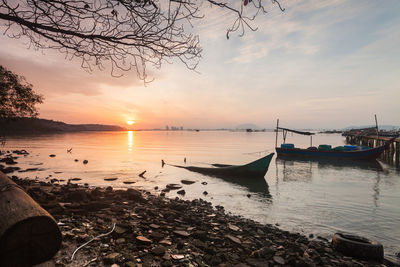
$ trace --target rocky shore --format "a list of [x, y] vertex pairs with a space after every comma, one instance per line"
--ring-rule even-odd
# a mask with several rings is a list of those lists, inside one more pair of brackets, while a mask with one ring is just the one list
[[333, 250], [329, 242], [320, 238], [309, 239], [301, 234], [284, 231], [272, 225], [265, 225], [237, 216], [227, 214], [221, 206], [213, 207], [210, 202], [199, 199], [190, 201], [177, 198], [172, 199], [131, 188], [127, 190], [116, 190], [111, 187], [103, 188], [92, 188], [71, 183], [61, 185], [56, 181], [46, 182], [20, 178], [9, 171], [10, 177], [55, 218], [62, 233], [63, 241], [61, 249], [55, 256], [49, 266], [163, 266], [233, 266], [237, 267], [256, 266], [385, 266], [380, 263], [363, 261], [344, 256]]

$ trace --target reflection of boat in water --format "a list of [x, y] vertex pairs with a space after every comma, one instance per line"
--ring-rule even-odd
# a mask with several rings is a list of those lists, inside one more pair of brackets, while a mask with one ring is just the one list
[[259, 193], [264, 196], [268, 198], [272, 197], [271, 196], [269, 192], [269, 188], [268, 184], [264, 178], [264, 177], [259, 178], [261, 179], [244, 179], [241, 177], [218, 177], [216, 178], [221, 179], [230, 183], [244, 187], [248, 189], [248, 191], [255, 193]]
[[383, 171], [382, 165], [376, 160], [334, 160], [323, 158], [308, 158], [306, 159], [289, 157], [280, 155], [276, 158], [276, 162], [284, 165], [288, 162], [309, 163], [311, 164], [316, 163], [318, 166], [318, 168], [346, 168], [366, 170]]
[[274, 153], [268, 155], [257, 160], [244, 165], [235, 165], [217, 164], [213, 164], [213, 167], [204, 167], [190, 166], [170, 165], [177, 167], [186, 169], [190, 171], [196, 172], [208, 175], [231, 179], [236, 178], [246, 180], [263, 178], [268, 170], [269, 165]]

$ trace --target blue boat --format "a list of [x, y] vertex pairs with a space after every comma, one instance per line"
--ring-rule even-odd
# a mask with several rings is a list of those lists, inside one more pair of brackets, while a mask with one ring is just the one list
[[[276, 151], [278, 157], [288, 157], [308, 159], [314, 159], [318, 158], [327, 159], [340, 159], [363, 160], [373, 160], [378, 158], [389, 146], [395, 139], [395, 138], [390, 139], [386, 144], [375, 148], [366, 147], [348, 146], [340, 147], [332, 149], [329, 145], [320, 145], [317, 149], [317, 147], [312, 146], [312, 136], [316, 133], [300, 131], [291, 129], [279, 127], [279, 119], [277, 123], [276, 134]], [[291, 132], [303, 135], [310, 136], [311, 140], [311, 146], [305, 149], [303, 148], [297, 148], [292, 144], [285, 144], [287, 132]], [[277, 145], [278, 134], [279, 130], [282, 130], [284, 143], [279, 148]]]

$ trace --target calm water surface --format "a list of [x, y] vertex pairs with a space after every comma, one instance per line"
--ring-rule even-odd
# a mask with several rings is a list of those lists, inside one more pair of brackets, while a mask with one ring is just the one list
[[[161, 158], [167, 163], [184, 165], [185, 156], [188, 165], [207, 166], [212, 163], [244, 164], [274, 151], [275, 134], [271, 132], [248, 133], [244, 132], [210, 131], [192, 132], [188, 131], [144, 132], [90, 132], [10, 138], [2, 149], [26, 149], [31, 155], [17, 159], [21, 168], [39, 167], [41, 171], [17, 173], [20, 177], [28, 177], [46, 180], [50, 177], [59, 179], [82, 178], [79, 183], [88, 183], [93, 186], [136, 187], [159, 193], [154, 187], [158, 186], [161, 190], [167, 183], [179, 183], [183, 179], [194, 180], [195, 184], [182, 186], [186, 192], [185, 199], [203, 198], [217, 205], [223, 205], [228, 212], [256, 220], [263, 223], [279, 224], [280, 228], [305, 234], [312, 234], [330, 239], [333, 233], [340, 230], [356, 233], [379, 241], [384, 244], [386, 254], [393, 254], [400, 251], [400, 171], [383, 163], [377, 165], [343, 165], [328, 163], [301, 161], [292, 161], [273, 158], [264, 182], [243, 185], [235, 184], [213, 177], [206, 176], [170, 166], [161, 167]], [[328, 135], [318, 134], [313, 139], [314, 144], [344, 145], [344, 139], [339, 135]], [[289, 134], [287, 141], [295, 144], [299, 147], [309, 147], [309, 141], [307, 137]], [[119, 177], [115, 182], [105, 182], [103, 178]], [[176, 191], [170, 191], [168, 197], [177, 197]], [[134, 185], [126, 185], [122, 181], [135, 181]], [[146, 169], [145, 178], [137, 176]], [[84, 159], [89, 161], [88, 165], [81, 164]], [[56, 158], [50, 158], [49, 154], [56, 154]], [[66, 153], [68, 148], [72, 148], [72, 153]], [[202, 195], [204, 191], [208, 192], [207, 196]], [[207, 186], [200, 183], [207, 182]]]

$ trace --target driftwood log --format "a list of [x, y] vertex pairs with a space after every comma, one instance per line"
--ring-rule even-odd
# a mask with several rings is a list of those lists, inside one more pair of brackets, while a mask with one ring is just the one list
[[61, 234], [56, 222], [53, 217], [38, 204], [20, 187], [4, 174], [0, 170], [0, 266], [31, 266], [45, 261], [52, 258], [59, 249], [61, 244]]

